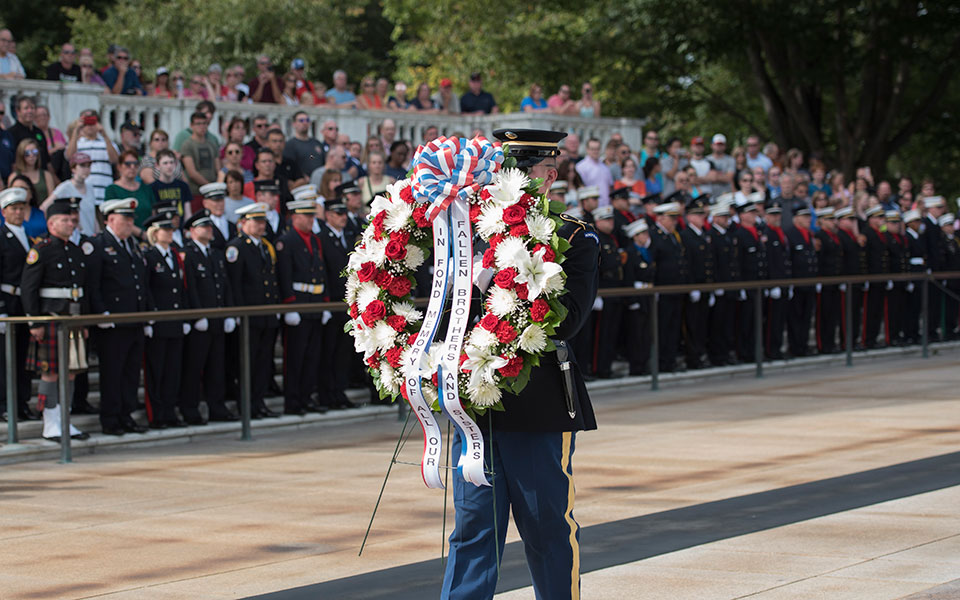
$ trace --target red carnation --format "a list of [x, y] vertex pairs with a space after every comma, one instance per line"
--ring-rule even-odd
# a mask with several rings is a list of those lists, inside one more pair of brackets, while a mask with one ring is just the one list
[[514, 280], [518, 273], [515, 268], [510, 267], [506, 269], [499, 271], [494, 278], [494, 282], [498, 287], [506, 289], [512, 289], [516, 286]]
[[356, 303], [355, 303], [351, 305], [350, 310], [350, 314], [351, 318], [355, 320], [359, 315], [358, 307]]
[[542, 249], [544, 250], [543, 261], [548, 262], [555, 262], [555, 253], [551, 247], [547, 245], [543, 244], [536, 244], [533, 249], [533, 253], [535, 254]]
[[462, 366], [468, 359], [468, 355], [464, 352], [462, 352], [460, 356], [459, 365], [463, 371]]
[[405, 259], [407, 252], [406, 245], [392, 239], [386, 246], [385, 253], [387, 258], [393, 261], [399, 261]]
[[526, 223], [521, 223], [511, 227], [510, 231], [510, 235], [516, 237], [520, 237], [529, 235], [529, 229]]
[[376, 239], [381, 239], [384, 232], [384, 222], [386, 215], [386, 211], [382, 211], [374, 217], [372, 222]]
[[438, 378], [438, 374], [435, 370], [431, 376], [431, 382], [432, 382], [434, 386], [439, 387]]
[[405, 277], [394, 277], [387, 287], [387, 291], [392, 295], [398, 297], [403, 297], [409, 294], [412, 286], [409, 280]]
[[425, 216], [428, 205], [426, 203], [418, 205], [414, 208], [413, 213], [413, 218], [418, 227], [423, 228], [429, 227], [430, 225]]
[[508, 343], [514, 340], [518, 335], [515, 329], [505, 320], [501, 321], [495, 332], [499, 341], [502, 343]]
[[407, 321], [403, 316], [397, 315], [391, 315], [386, 318], [386, 323], [398, 332], [402, 332], [407, 325]]
[[419, 332], [418, 332], [409, 336], [407, 340], [407, 344], [412, 346], [415, 342], [418, 336]]
[[393, 347], [385, 353], [385, 358], [390, 365], [395, 368], [399, 368], [401, 366], [402, 350], [400, 347]]
[[503, 234], [496, 234], [490, 237], [489, 243], [491, 250], [495, 250], [499, 243], [503, 241], [504, 237]]
[[386, 271], [378, 270], [374, 277], [374, 281], [377, 286], [384, 289], [388, 287], [392, 280], [392, 276]]
[[527, 284], [523, 283], [524, 284], [516, 284], [515, 291], [518, 297], [523, 300], [527, 300], [529, 296], [529, 292]]
[[483, 268], [491, 268], [491, 269], [495, 267], [495, 250], [491, 247], [486, 250], [483, 255], [483, 260], [482, 264]]
[[480, 192], [480, 199], [484, 201], [486, 201], [490, 200], [492, 196], [491, 195], [489, 191], [485, 188]]
[[411, 186], [407, 186], [400, 191], [400, 198], [408, 204], [413, 204], [414, 198], [413, 192]]
[[379, 353], [375, 353], [375, 354], [368, 358], [366, 362], [369, 367], [375, 369], [379, 368]]
[[535, 322], [541, 322], [550, 310], [549, 304], [544, 299], [536, 299], [530, 308], [531, 319]]
[[494, 333], [497, 329], [500, 323], [499, 319], [492, 313], [487, 313], [481, 320], [479, 324], [481, 328]]
[[508, 359], [508, 364], [498, 369], [498, 372], [505, 377], [517, 377], [522, 370], [524, 365], [522, 357], [518, 356], [511, 358], [502, 355], [502, 358]]
[[367, 307], [362, 316], [363, 321], [368, 327], [380, 320], [383, 319], [386, 313], [386, 308], [383, 302], [379, 300], [373, 300]]
[[481, 213], [481, 206], [473, 203], [470, 207], [469, 216], [471, 223], [476, 223]]
[[367, 262], [362, 264], [358, 274], [359, 281], [363, 282], [367, 282], [372, 280], [377, 272], [376, 265], [372, 262]]
[[405, 231], [396, 231], [390, 234], [390, 240], [399, 242], [405, 246], [408, 244], [410, 236], [409, 232]]
[[509, 225], [515, 225], [524, 222], [526, 215], [526, 209], [518, 204], [507, 207], [503, 212], [503, 221]]

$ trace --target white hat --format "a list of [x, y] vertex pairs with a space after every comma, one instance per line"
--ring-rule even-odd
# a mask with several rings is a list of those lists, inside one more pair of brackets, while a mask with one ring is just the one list
[[945, 202], [943, 196], [932, 196], [923, 199], [924, 206], [927, 208], [936, 207], [940, 207], [944, 206]]
[[155, 72], [155, 76], [159, 76], [164, 74], [168, 74], [169, 72], [167, 68], [163, 66], [157, 68]]
[[724, 134], [720, 133], [716, 133], [712, 138], [711, 143], [715, 144], [716, 143], [722, 143], [726, 144], [727, 140]]
[[765, 203], [766, 196], [764, 192], [758, 192], [751, 193], [751, 194], [747, 196], [747, 202], [761, 205]]
[[657, 206], [654, 210], [655, 214], [660, 215], [667, 215], [678, 216], [680, 213], [680, 207], [679, 203], [675, 202], [669, 202]]
[[559, 179], [553, 183], [550, 188], [550, 191], [553, 192], [561, 191], [566, 192], [568, 189], [568, 181], [563, 179]]
[[215, 199], [222, 198], [226, 195], [227, 191], [226, 183], [220, 182], [214, 182], [199, 186], [198, 191], [207, 199]]
[[881, 205], [875, 205], [868, 208], [863, 214], [868, 218], [874, 216], [884, 216], [885, 210]]
[[0, 192], [0, 209], [5, 208], [11, 204], [24, 203], [27, 201], [27, 192], [25, 189], [18, 187], [11, 187]]
[[236, 209], [235, 212], [238, 218], [265, 218], [267, 213], [270, 209], [266, 203], [260, 202], [256, 202]]
[[614, 216], [614, 208], [610, 205], [606, 205], [598, 208], [592, 211], [592, 215], [595, 221], [605, 219], [612, 219]]
[[578, 199], [594, 198], [598, 198], [600, 194], [599, 190], [597, 186], [588, 186], [577, 189], [577, 193]]
[[921, 219], [921, 215], [919, 211], [915, 209], [907, 211], [902, 215], [903, 222], [907, 223]]
[[894, 222], [901, 221], [902, 219], [900, 212], [896, 210], [886, 210], [885, 213], [885, 217], [888, 222]]
[[733, 192], [729, 192], [718, 195], [715, 200], [715, 204], [719, 205], [721, 204], [734, 205], [736, 196]]
[[846, 217], [853, 216], [854, 212], [853, 207], [847, 206], [835, 210], [834, 216], [838, 219], [844, 218]]
[[834, 218], [836, 217], [834, 209], [831, 207], [824, 207], [826, 208], [816, 209], [816, 218]]
[[311, 198], [301, 199], [291, 201], [286, 203], [287, 213], [306, 214], [314, 215], [317, 203], [315, 199]]
[[645, 219], [641, 218], [629, 224], [625, 225], [622, 229], [627, 236], [631, 238], [639, 233], [648, 231], [648, 226]]
[[726, 202], [722, 202], [714, 205], [710, 208], [709, 215], [710, 217], [725, 216], [731, 216], [730, 204]]
[[942, 227], [945, 226], [954, 224], [956, 220], [956, 216], [952, 213], [947, 213], [943, 215], [938, 219], [938, 225]]
[[133, 215], [138, 204], [137, 198], [128, 198], [104, 201], [99, 208], [104, 217], [110, 214], [116, 214]]
[[583, 213], [582, 209], [578, 206], [573, 206], [564, 211], [564, 214], [578, 219], [583, 217]]
[[310, 184], [306, 184], [297, 187], [291, 190], [291, 194], [295, 200], [299, 201], [304, 200], [309, 200], [316, 201], [318, 198], [317, 186]]

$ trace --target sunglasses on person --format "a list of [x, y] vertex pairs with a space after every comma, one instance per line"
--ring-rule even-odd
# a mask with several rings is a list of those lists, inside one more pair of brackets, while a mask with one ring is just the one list
[[119, 55], [115, 58], [118, 60], [129, 60], [129, 56], [125, 55]]
[[226, 150], [226, 154], [231, 155], [237, 155], [241, 154], [241, 150], [237, 149]]
[[254, 124], [254, 128], [260, 129], [262, 128], [266, 128], [268, 124], [264, 123], [260, 123], [258, 124]]
[[301, 118], [297, 118], [297, 122], [305, 123], [309, 123], [310, 121], [311, 120], [307, 117], [299, 117]]
[[150, 141], [155, 142], [167, 142], [168, 140], [169, 139], [165, 137], [161, 137], [157, 136], [159, 137], [155, 137]]
[[139, 162], [137, 161], [125, 161], [121, 164], [126, 167], [134, 167], [138, 166]]
[[24, 151], [24, 154], [28, 156], [34, 156], [39, 154], [39, 149], [35, 148], [31, 148]]

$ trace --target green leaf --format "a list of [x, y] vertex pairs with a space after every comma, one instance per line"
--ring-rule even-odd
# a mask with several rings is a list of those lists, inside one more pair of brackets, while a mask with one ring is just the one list
[[556, 201], [549, 201], [549, 207], [551, 214], [559, 214], [563, 213], [566, 209], [566, 205], [562, 202]]

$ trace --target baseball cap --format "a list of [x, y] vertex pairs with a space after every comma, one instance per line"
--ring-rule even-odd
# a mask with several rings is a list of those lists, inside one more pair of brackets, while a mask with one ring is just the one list
[[296, 58], [291, 61], [291, 70], [303, 69], [305, 66], [305, 61], [301, 58]]
[[691, 139], [691, 145], [700, 145], [704, 144], [704, 140], [702, 136], [696, 136]]
[[470, 76], [470, 80], [473, 81], [480, 81], [482, 78], [482, 74], [479, 72], [472, 72]]
[[448, 78], [443, 78], [440, 82], [440, 87], [451, 87], [452, 85], [452, 81]]
[[713, 144], [720, 143], [726, 144], [727, 140], [724, 134], [720, 133], [716, 133], [712, 138], [712, 142]]
[[156, 69], [155, 74], [157, 76], [170, 73], [166, 67], [161, 66]]
[[128, 130], [138, 132], [142, 131], [142, 128], [135, 122], [131, 120], [128, 120], [121, 125], [121, 130]]
[[212, 72], [221, 73], [222, 73], [223, 70], [220, 64], [216, 63], [212, 63], [208, 69], [208, 73]]
[[82, 164], [91, 163], [92, 161], [91, 157], [87, 154], [82, 152], [75, 152], [71, 157], [69, 162], [71, 166]]

